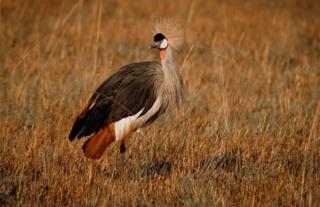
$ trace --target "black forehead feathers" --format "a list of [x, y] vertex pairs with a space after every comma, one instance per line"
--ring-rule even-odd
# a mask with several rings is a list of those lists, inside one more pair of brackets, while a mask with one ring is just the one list
[[162, 33], [157, 33], [154, 37], [154, 41], [157, 42], [162, 40], [166, 38], [165, 37]]

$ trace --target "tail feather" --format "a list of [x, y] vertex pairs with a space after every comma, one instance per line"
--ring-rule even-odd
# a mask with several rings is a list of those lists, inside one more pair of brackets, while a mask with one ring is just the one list
[[72, 141], [73, 141], [78, 134], [82, 127], [83, 127], [85, 120], [84, 118], [80, 117], [78, 117], [74, 123], [71, 131], [69, 135], [69, 140]]
[[[96, 104], [98, 96], [96, 93], [90, 98], [90, 99], [87, 105], [83, 110], [78, 116], [75, 121], [72, 127], [72, 129], [69, 135], [69, 140], [72, 141], [77, 137], [80, 138], [83, 136], [85, 136], [89, 135], [94, 132], [96, 128], [92, 129], [88, 127], [85, 126], [89, 124], [85, 122], [92, 122], [97, 123], [97, 120], [87, 120], [90, 115], [92, 114], [92, 110]], [[101, 126], [96, 124], [95, 126], [99, 127]]]
[[82, 148], [84, 153], [85, 157], [93, 159], [99, 159], [103, 154], [106, 148], [115, 140], [114, 136], [110, 133], [110, 131], [108, 127], [104, 127], [106, 128], [101, 128], [98, 133], [89, 138], [84, 144]]

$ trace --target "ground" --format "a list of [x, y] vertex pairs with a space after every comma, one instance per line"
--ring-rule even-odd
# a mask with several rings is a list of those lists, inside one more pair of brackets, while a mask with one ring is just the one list
[[[1, 0], [0, 5], [0, 173], [0, 205], [13, 206], [320, 206], [320, 200], [320, 44], [320, 1], [279, 0], [217, 1], [194, 0], [130, 1], [82, 1], [45, 0], [41, 1], [18, 1]], [[110, 146], [100, 161], [87, 160], [82, 154], [81, 147], [84, 139], [70, 143], [67, 137], [76, 116], [102, 81], [125, 64], [132, 62], [158, 59], [157, 51], [147, 49], [152, 40], [152, 26], [157, 19], [162, 16], [173, 18], [185, 28], [186, 41], [183, 49], [175, 54], [184, 82], [185, 89], [184, 102], [177, 108], [169, 111], [152, 125], [131, 136], [127, 141], [127, 152], [121, 155], [118, 146]]]

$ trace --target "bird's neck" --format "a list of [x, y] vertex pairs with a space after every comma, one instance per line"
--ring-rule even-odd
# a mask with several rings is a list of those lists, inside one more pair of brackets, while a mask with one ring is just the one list
[[168, 104], [177, 103], [181, 100], [182, 94], [182, 86], [180, 77], [179, 72], [176, 68], [173, 58], [172, 54], [172, 50], [169, 46], [164, 52], [165, 52], [164, 56], [161, 58], [161, 62], [163, 74], [164, 75], [163, 84], [163, 97], [164, 101]]
[[[163, 69], [165, 73], [167, 72], [171, 73], [169, 72], [173, 72], [175, 71], [175, 65], [173, 60], [172, 51], [170, 47], [169, 47], [165, 50], [160, 51], [161, 64]], [[174, 71], [172, 71], [173, 69]]]

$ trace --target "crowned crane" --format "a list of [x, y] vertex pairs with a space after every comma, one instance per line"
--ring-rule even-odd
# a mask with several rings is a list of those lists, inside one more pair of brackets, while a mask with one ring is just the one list
[[120, 142], [120, 153], [125, 151], [124, 139], [137, 129], [150, 124], [156, 120], [159, 116], [165, 112], [168, 107], [176, 105], [181, 101], [183, 93], [183, 85], [181, 77], [174, 62], [172, 51], [179, 49], [182, 45], [184, 40], [183, 35], [183, 29], [170, 20], [162, 20], [155, 25], [154, 42], [149, 48], [159, 48], [160, 61], [154, 61], [134, 63], [123, 66], [119, 71], [112, 75], [101, 84], [96, 90], [85, 107], [76, 119], [68, 138], [72, 140], [86, 136], [90, 136], [85, 142], [82, 148], [86, 158], [97, 159], [101, 157], [108, 146], [115, 140]]

